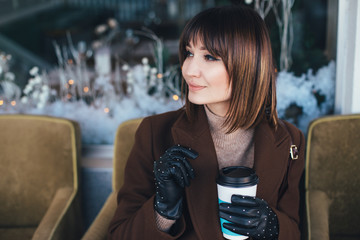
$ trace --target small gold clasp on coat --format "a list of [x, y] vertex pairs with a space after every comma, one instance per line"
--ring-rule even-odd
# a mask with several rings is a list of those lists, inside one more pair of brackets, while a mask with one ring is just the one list
[[292, 160], [294, 160], [298, 159], [299, 153], [298, 155], [298, 150], [296, 145], [291, 145], [290, 149], [290, 153]]

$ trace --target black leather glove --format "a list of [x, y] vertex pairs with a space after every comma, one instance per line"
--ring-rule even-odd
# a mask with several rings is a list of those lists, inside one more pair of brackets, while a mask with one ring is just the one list
[[237, 195], [233, 195], [231, 199], [231, 203], [221, 203], [219, 206], [219, 213], [220, 217], [230, 222], [231, 223], [223, 222], [223, 227], [235, 233], [248, 236], [254, 239], [277, 239], [279, 231], [278, 220], [276, 215], [268, 205], [266, 201], [262, 199], [254, 197], [245, 196]]
[[179, 219], [182, 213], [183, 198], [184, 192], [184, 187], [190, 185], [190, 180], [194, 178], [194, 171], [186, 158], [194, 159], [199, 155], [191, 149], [179, 145], [175, 145], [167, 150], [164, 155], [154, 162], [154, 171], [156, 188], [156, 192], [154, 204], [154, 207], [157, 212], [165, 218], [174, 220]]

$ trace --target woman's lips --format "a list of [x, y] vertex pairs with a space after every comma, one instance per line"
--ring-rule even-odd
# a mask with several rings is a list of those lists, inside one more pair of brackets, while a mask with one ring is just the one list
[[205, 88], [205, 86], [196, 85], [188, 83], [189, 91], [197, 91], [201, 90]]

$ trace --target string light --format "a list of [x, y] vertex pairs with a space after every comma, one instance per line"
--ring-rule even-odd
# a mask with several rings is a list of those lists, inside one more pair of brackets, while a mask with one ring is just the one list
[[71, 79], [68, 81], [69, 85], [73, 85], [74, 84], [74, 80]]
[[70, 100], [72, 96], [69, 92], [67, 95], [68, 100], [69, 98]]
[[162, 73], [158, 73], [157, 76], [157, 78], [161, 79], [162, 77], [163, 79], [163, 74]]
[[110, 109], [106, 107], [105, 109], [104, 107], [104, 112], [107, 113], [109, 113]]
[[84, 87], [83, 91], [86, 93], [89, 92], [89, 87]]
[[1, 107], [4, 103], [4, 101], [2, 100], [0, 100], [0, 105]]
[[11, 100], [11, 105], [14, 106], [16, 105], [16, 101], [14, 99], [12, 102]]

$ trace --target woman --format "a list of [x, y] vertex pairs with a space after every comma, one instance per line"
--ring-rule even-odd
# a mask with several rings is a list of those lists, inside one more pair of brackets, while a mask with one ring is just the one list
[[[130, 155], [125, 172], [125, 183], [118, 195], [118, 207], [109, 229], [109, 239], [202, 239], [206, 240], [223, 239], [220, 225], [219, 216], [230, 221], [225, 227], [237, 233], [249, 236], [254, 239], [268, 239], [293, 240], [300, 239], [299, 226], [299, 182], [304, 166], [304, 136], [297, 128], [278, 119], [276, 111], [275, 72], [269, 38], [265, 24], [256, 12], [248, 8], [231, 6], [208, 9], [195, 16], [186, 26], [181, 36], [179, 50], [186, 101], [184, 109], [145, 118], [136, 133], [135, 144]], [[216, 182], [216, 178], [220, 168], [237, 165], [250, 167], [255, 170], [259, 178], [256, 198], [233, 196], [231, 204], [218, 204]], [[289, 165], [289, 148], [292, 141], [299, 148], [299, 157]], [[247, 208], [245, 214], [238, 214], [243, 208]]]

